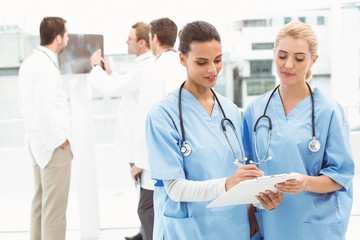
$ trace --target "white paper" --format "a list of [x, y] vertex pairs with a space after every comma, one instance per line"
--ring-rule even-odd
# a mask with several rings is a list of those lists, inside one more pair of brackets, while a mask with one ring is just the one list
[[265, 190], [270, 190], [276, 192], [275, 184], [283, 182], [290, 179], [294, 179], [303, 175], [296, 173], [290, 173], [288, 174], [281, 174], [261, 177], [241, 182], [234, 187], [217, 198], [207, 205], [208, 208], [225, 206], [234, 205], [256, 203], [260, 202], [254, 197], [261, 192], [265, 192]]

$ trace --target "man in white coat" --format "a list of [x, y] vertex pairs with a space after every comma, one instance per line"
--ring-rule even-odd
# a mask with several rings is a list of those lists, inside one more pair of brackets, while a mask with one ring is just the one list
[[[153, 205], [153, 193], [154, 185], [149, 168], [145, 137], [145, 124], [147, 115], [154, 104], [155, 104], [171, 92], [180, 87], [181, 83], [186, 80], [186, 70], [180, 63], [179, 53], [174, 48], [177, 37], [177, 25], [170, 18], [161, 18], [150, 21], [151, 31], [150, 29], [151, 46], [151, 50], [156, 57], [152, 67], [148, 68], [141, 85], [139, 100], [139, 109], [138, 126], [135, 132], [138, 151], [136, 152], [135, 165], [133, 168], [133, 177], [140, 171], [142, 186], [140, 199], [146, 206], [146, 199], [151, 199]], [[156, 208], [155, 210], [155, 220], [156, 222]], [[157, 231], [157, 229], [153, 229], [153, 231]], [[151, 188], [152, 190], [147, 190]]]
[[[112, 72], [108, 62], [101, 56], [101, 51], [99, 50], [92, 55], [90, 60], [93, 68], [89, 76], [90, 80], [95, 88], [107, 95], [120, 95], [121, 100], [118, 112], [117, 135], [116, 133], [117, 150], [122, 158], [126, 159], [132, 166], [136, 161], [135, 152], [139, 151], [138, 145], [135, 141], [135, 132], [138, 115], [139, 93], [146, 70], [154, 61], [154, 56], [150, 49], [149, 35], [150, 25], [143, 22], [137, 22], [132, 27], [129, 33], [127, 41], [128, 49], [128, 53], [136, 55], [135, 62], [126, 73], [117, 75]], [[138, 207], [138, 213], [141, 224], [141, 229], [139, 233], [132, 237], [126, 237], [126, 239], [134, 240], [147, 239], [152, 239], [153, 217], [152, 198], [150, 205], [146, 207], [145, 214], [142, 203], [141, 196]], [[136, 184], [145, 184], [145, 181], [138, 181], [142, 172], [137, 172], [136, 175], [131, 174]], [[151, 183], [146, 188], [152, 190], [153, 188]], [[105, 70], [102, 69], [101, 65], [103, 66]], [[131, 173], [134, 171], [132, 167]]]
[[40, 25], [40, 45], [21, 65], [19, 71], [19, 107], [24, 120], [27, 143], [33, 160], [35, 193], [32, 202], [30, 236], [30, 240], [65, 240], [66, 230], [66, 212], [68, 200], [71, 170], [72, 152], [70, 148], [69, 133], [70, 128], [68, 102], [63, 88], [61, 75], [58, 68], [57, 53], [61, 52], [67, 45], [69, 39], [65, 20], [59, 17], [44, 17]]

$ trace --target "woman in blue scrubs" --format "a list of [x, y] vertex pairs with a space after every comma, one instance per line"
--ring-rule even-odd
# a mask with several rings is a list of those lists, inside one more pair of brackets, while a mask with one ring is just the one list
[[[179, 36], [180, 42], [179, 47], [181, 64], [187, 68], [187, 78], [182, 86], [152, 108], [148, 116], [146, 128], [146, 135], [149, 160], [152, 176], [156, 181], [154, 193], [154, 210], [155, 214], [154, 233], [154, 239], [184, 240], [193, 239], [205, 239], [209, 240], [228, 239], [250, 239], [250, 233], [248, 215], [248, 206], [244, 205], [213, 208], [206, 208], [209, 202], [242, 181], [255, 178], [264, 175], [254, 164], [237, 166], [233, 162], [236, 154], [241, 161], [241, 140], [237, 141], [234, 133], [241, 137], [239, 128], [230, 131], [228, 120], [224, 124], [229, 132], [227, 142], [221, 123], [225, 116], [236, 126], [241, 126], [241, 120], [238, 108], [234, 103], [212, 90], [216, 83], [218, 75], [222, 67], [222, 51], [220, 37], [217, 31], [211, 24], [201, 21], [197, 21], [188, 24], [180, 31]], [[282, 199], [282, 194], [262, 194], [263, 208], [272, 209], [276, 207]]]
[[[348, 124], [342, 107], [319, 90], [308, 85], [311, 77], [311, 69], [318, 57], [317, 52], [318, 44], [316, 35], [309, 25], [299, 22], [291, 22], [283, 27], [279, 32], [275, 41], [274, 56], [274, 62], [280, 82], [278, 88], [261, 96], [247, 107], [244, 116], [243, 135], [244, 147], [249, 158], [254, 162], [259, 163], [259, 168], [267, 175], [294, 172], [302, 173], [302, 177], [276, 185], [278, 191], [283, 193], [283, 201], [274, 211], [266, 211], [258, 209], [257, 215], [263, 238], [267, 240], [286, 240], [321, 239], [344, 240], [352, 205], [352, 180], [354, 172], [354, 164], [350, 147]], [[270, 138], [269, 124], [272, 128]]]

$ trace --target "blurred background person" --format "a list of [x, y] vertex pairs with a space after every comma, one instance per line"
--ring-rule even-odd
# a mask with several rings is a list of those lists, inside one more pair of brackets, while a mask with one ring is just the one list
[[[137, 127], [136, 125], [139, 111], [139, 93], [145, 71], [154, 60], [153, 54], [150, 50], [150, 44], [149, 37], [150, 25], [143, 22], [136, 22], [131, 28], [126, 42], [128, 46], [128, 54], [132, 54], [136, 55], [135, 62], [125, 74], [117, 74], [113, 73], [107, 60], [101, 57], [101, 50], [96, 51], [91, 57], [91, 64], [94, 66], [89, 76], [92, 82], [94, 87], [107, 95], [111, 96], [116, 94], [121, 96], [121, 100], [118, 112], [118, 116], [116, 136], [117, 148], [121, 161], [125, 160], [129, 162], [131, 166], [131, 176], [136, 185], [144, 185], [146, 181], [144, 177], [140, 182], [141, 171], [133, 165], [137, 162], [135, 152], [141, 150], [136, 142], [134, 133]], [[152, 198], [146, 200], [150, 206], [150, 210], [148, 206], [144, 206], [144, 200], [140, 191], [140, 197], [138, 207], [138, 213], [141, 224], [140, 231], [134, 236], [125, 238], [130, 240], [151, 239], [145, 235], [152, 236], [152, 222], [153, 215], [146, 212], [152, 210]]]
[[[158, 18], [160, 19], [155, 19], [150, 22], [151, 29], [150, 32], [150, 43], [151, 49], [155, 57], [155, 61], [145, 74], [140, 91], [139, 102], [139, 109], [138, 126], [136, 130], [137, 145], [140, 149], [136, 153], [136, 160], [134, 168], [134, 174], [141, 171], [141, 199], [144, 199], [143, 204], [146, 206], [148, 214], [154, 216], [153, 201], [153, 196], [154, 182], [151, 178], [150, 168], [148, 162], [148, 157], [145, 138], [145, 121], [148, 113], [154, 104], [176, 89], [179, 84], [186, 78], [186, 73], [185, 69], [181, 64], [179, 58], [179, 54], [174, 48], [177, 38], [178, 29], [176, 23], [172, 20], [168, 18]], [[150, 225], [154, 225], [153, 219]], [[153, 235], [153, 230], [151, 230], [151, 235]]]
[[68, 103], [63, 86], [62, 78], [58, 68], [57, 54], [61, 52], [67, 45], [69, 39], [66, 21], [59, 17], [44, 17], [40, 25], [40, 45], [21, 65], [19, 71], [19, 98], [20, 110], [25, 124], [27, 144], [33, 161], [35, 194], [33, 198], [31, 210], [30, 240], [65, 240], [66, 230], [66, 217], [71, 171], [71, 164], [73, 157], [69, 141], [70, 127]]

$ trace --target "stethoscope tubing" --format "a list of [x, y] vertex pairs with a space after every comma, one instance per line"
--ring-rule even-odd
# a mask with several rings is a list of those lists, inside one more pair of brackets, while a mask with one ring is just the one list
[[[266, 113], [270, 102], [274, 94], [278, 89], [280, 85], [277, 85], [270, 95], [265, 107], [264, 110], [263, 114], [257, 119], [254, 125], [253, 131], [254, 135], [254, 146], [257, 159], [258, 157], [258, 162], [260, 163], [265, 162], [272, 159], [270, 158], [272, 157], [265, 158], [267, 157], [270, 146], [272, 127], [272, 122], [270, 117]], [[268, 130], [269, 131], [268, 138], [266, 153], [262, 159], [261, 160], [258, 153], [257, 138], [257, 131], [258, 125], [261, 119], [263, 119], [263, 118], [267, 119], [269, 125]], [[317, 139], [316, 141], [315, 124], [315, 103], [314, 99], [313, 92], [309, 84], [305, 81], [306, 84], [310, 92], [311, 102], [312, 105], [311, 110], [311, 114], [312, 134], [312, 138], [309, 143], [308, 145], [310, 151], [315, 152], [319, 151], [321, 143]]]
[[[248, 160], [245, 156], [243, 148], [238, 136], [236, 129], [232, 121], [228, 118], [227, 118], [224, 110], [217, 96], [214, 91], [210, 89], [213, 94], [214, 97], [216, 102], [217, 102], [223, 117], [221, 121], [221, 127], [225, 136], [226, 139], [236, 159], [234, 162], [238, 163], [239, 162], [245, 162]], [[184, 126], [182, 107], [181, 98], [182, 100], [182, 90], [186, 82], [185, 80], [181, 85], [179, 89], [178, 108], [179, 112], [179, 116], [181, 133], [181, 141], [182, 141], [181, 145], [180, 150], [184, 157], [190, 155], [191, 151], [191, 147], [186, 141]], [[239, 144], [242, 157], [239, 161], [237, 158], [235, 152], [232, 146], [228, 137], [226, 126], [226, 122], [228, 122], [234, 133], [238, 143]]]

